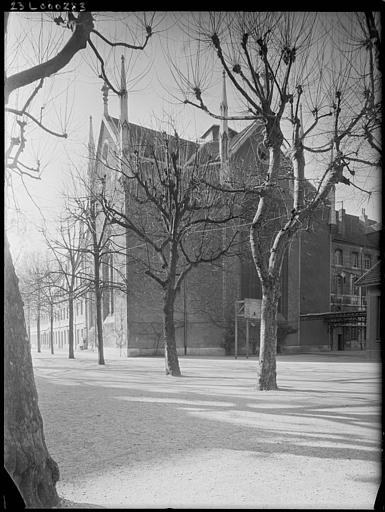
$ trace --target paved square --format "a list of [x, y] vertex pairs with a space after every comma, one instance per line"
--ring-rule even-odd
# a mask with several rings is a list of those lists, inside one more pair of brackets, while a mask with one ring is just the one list
[[69, 500], [109, 507], [136, 508], [190, 508], [327, 508], [372, 509], [380, 481], [380, 436], [381, 428], [380, 405], [380, 364], [345, 355], [314, 355], [278, 356], [278, 392], [261, 392], [256, 389], [257, 359], [207, 358], [180, 357], [183, 378], [165, 376], [163, 358], [126, 358], [117, 351], [106, 349], [106, 366], [97, 365], [97, 352], [76, 352], [76, 360], [69, 360], [66, 354], [33, 353], [34, 368], [48, 449], [60, 467], [59, 495]]

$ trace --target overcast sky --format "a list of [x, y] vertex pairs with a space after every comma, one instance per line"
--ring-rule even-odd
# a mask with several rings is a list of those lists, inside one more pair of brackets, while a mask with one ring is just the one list
[[[31, 166], [39, 158], [42, 169], [41, 181], [24, 178], [25, 187], [20, 178], [12, 176], [12, 188], [6, 187], [6, 200], [9, 205], [8, 217], [11, 222], [9, 237], [12, 249], [15, 257], [30, 249], [37, 249], [41, 243], [36, 230], [45, 222], [49, 224], [58, 214], [62, 206], [62, 192], [67, 181], [70, 167], [86, 167], [89, 115], [93, 117], [94, 135], [97, 140], [103, 109], [101, 88], [102, 83], [97, 74], [96, 57], [87, 49], [80, 52], [68, 66], [57, 76], [46, 80], [42, 89], [35, 98], [31, 112], [53, 131], [69, 133], [67, 139], [53, 137], [37, 128], [30, 122], [27, 126], [27, 147], [23, 160]], [[176, 22], [187, 20], [187, 14], [183, 13], [156, 14], [154, 27], [156, 34], [151, 38], [145, 51], [136, 51], [112, 49], [93, 34], [92, 40], [106, 61], [108, 75], [115, 86], [119, 86], [120, 63], [121, 55], [125, 54], [129, 96], [129, 117], [131, 122], [154, 128], [161, 124], [167, 130], [167, 119], [173, 119], [181, 136], [193, 140], [199, 138], [215, 120], [191, 106], [183, 105], [164, 54], [166, 49], [174, 54], [174, 62], [179, 58], [184, 63], [181, 50], [189, 51], [183, 43], [187, 36], [177, 27]], [[10, 19], [6, 59], [8, 74], [35, 64], [39, 60], [45, 60], [55, 53], [55, 49], [60, 48], [69, 36], [69, 31], [57, 26], [45, 14], [31, 13], [11, 14]], [[348, 213], [360, 214], [363, 207], [371, 218], [380, 219], [379, 205], [380, 201], [379, 184], [366, 175], [359, 183], [374, 191], [370, 198], [350, 187], [338, 186], [337, 191], [337, 201], [342, 201]], [[125, 13], [102, 13], [96, 20], [96, 28], [108, 38], [140, 44], [144, 38], [143, 29], [133, 30], [136, 22], [132, 15]], [[207, 91], [206, 99], [208, 106], [217, 111], [220, 103], [221, 75], [212, 68], [212, 63], [209, 59], [199, 65], [208, 67], [211, 86]], [[10, 105], [20, 107], [37, 84], [11, 96]], [[109, 110], [111, 115], [119, 117], [119, 103], [115, 94], [109, 93]], [[236, 112], [240, 107], [228, 83], [229, 113]], [[231, 128], [240, 129], [246, 124], [230, 122]], [[21, 211], [15, 216], [15, 203]], [[12, 121], [7, 128], [12, 129]], [[149, 12], [147, 21], [151, 21]]]

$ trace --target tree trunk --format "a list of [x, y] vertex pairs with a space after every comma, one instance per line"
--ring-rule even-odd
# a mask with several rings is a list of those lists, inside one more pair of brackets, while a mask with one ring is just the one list
[[166, 290], [164, 297], [164, 304], [163, 308], [164, 318], [164, 332], [165, 354], [165, 367], [166, 375], [181, 376], [176, 347], [174, 317], [174, 307], [175, 293], [171, 290]]
[[7, 240], [5, 240], [5, 301], [4, 332], [5, 336], [4, 359], [4, 463], [5, 467], [17, 486], [25, 502], [27, 508], [51, 508], [57, 505], [59, 500], [56, 490], [56, 483], [59, 479], [59, 470], [57, 464], [49, 455], [45, 442], [42, 420], [38, 406], [38, 400], [33, 371], [30, 345], [27, 335], [22, 301], [18, 286], [18, 281], [14, 269]]
[[97, 330], [98, 348], [98, 352], [99, 358], [98, 362], [101, 366], [105, 364], [104, 356], [103, 337], [103, 333], [102, 310], [102, 294], [99, 286], [96, 286], [95, 292], [96, 304], [96, 318]]
[[72, 293], [71, 291], [69, 294], [68, 306], [69, 310], [69, 330], [68, 334], [69, 354], [69, 359], [73, 359], [75, 358], [74, 353], [74, 303]]
[[54, 354], [54, 342], [53, 337], [54, 339], [53, 326], [53, 304], [51, 304], [50, 307], [50, 340], [51, 354]]
[[276, 363], [277, 341], [277, 320], [279, 293], [279, 281], [271, 281], [266, 283], [262, 283], [261, 326], [260, 331], [259, 377], [259, 390], [278, 390], [276, 380]]

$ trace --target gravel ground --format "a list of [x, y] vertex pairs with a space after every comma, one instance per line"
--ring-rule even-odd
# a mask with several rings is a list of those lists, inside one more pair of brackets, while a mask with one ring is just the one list
[[380, 390], [380, 364], [372, 362], [360, 362], [356, 356], [306, 355], [278, 357], [278, 391], [262, 392], [256, 389], [257, 359], [207, 358], [181, 357], [182, 378], [174, 378], [163, 374], [163, 358], [124, 358], [116, 351], [106, 349], [106, 366], [98, 366], [96, 352], [78, 352], [75, 360], [69, 360], [64, 352], [53, 355], [48, 353], [32, 354], [48, 449], [60, 467], [61, 477], [57, 487], [66, 508], [84, 507], [129, 508], [289, 508], [372, 509], [380, 482]]

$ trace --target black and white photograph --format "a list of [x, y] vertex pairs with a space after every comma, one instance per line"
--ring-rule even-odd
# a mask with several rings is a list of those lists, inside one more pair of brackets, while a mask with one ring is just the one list
[[106, 4], [103, 11], [92, 11], [87, 2], [21, 2], [10, 2], [4, 14], [4, 397], [3, 508], [176, 509], [331, 509], [382, 510], [382, 347], [381, 343], [382, 223], [382, 9], [380, 3], [368, 11], [148, 11], [118, 11]]

